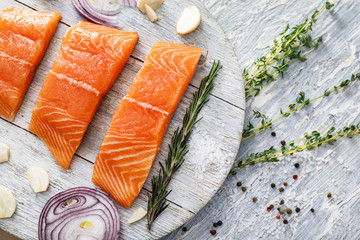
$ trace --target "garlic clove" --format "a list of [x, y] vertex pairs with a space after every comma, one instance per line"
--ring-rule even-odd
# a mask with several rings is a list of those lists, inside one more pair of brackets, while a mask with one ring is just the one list
[[9, 160], [10, 150], [10, 149], [7, 145], [0, 143], [0, 163], [1, 163], [5, 162]]
[[156, 10], [163, 4], [164, 0], [138, 0], [137, 2], [137, 6], [140, 10], [141, 12], [146, 13], [145, 4], [149, 5], [153, 10]]
[[145, 6], [145, 5], [147, 1], [148, 0], [138, 0], [137, 2], [137, 6], [142, 13], [146, 13]]
[[149, 5], [145, 4], [146, 14], [152, 23], [153, 22], [154, 22], [158, 20], [157, 14], [155, 12]]
[[28, 169], [28, 180], [30, 185], [35, 193], [37, 193], [46, 191], [49, 185], [49, 176], [47, 172], [43, 169], [39, 167], [32, 167]]
[[8, 190], [4, 188], [0, 187], [0, 219], [3, 218], [10, 218], [14, 213], [16, 209], [16, 201], [12, 193]]
[[164, 0], [150, 0], [147, 2], [147, 6], [148, 4], [154, 11], [158, 9], [164, 2]]
[[146, 216], [147, 212], [144, 208], [140, 207], [136, 209], [129, 218], [127, 223], [130, 224], [136, 222], [140, 220]]
[[178, 34], [182, 35], [187, 34], [193, 31], [200, 25], [201, 19], [200, 13], [199, 9], [196, 6], [186, 7], [185, 9], [181, 15], [178, 21], [177, 26], [177, 30]]

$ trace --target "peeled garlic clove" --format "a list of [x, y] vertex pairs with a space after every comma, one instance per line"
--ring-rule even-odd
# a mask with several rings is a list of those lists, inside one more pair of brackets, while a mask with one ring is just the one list
[[14, 214], [16, 207], [16, 201], [14, 197], [10, 191], [4, 188], [1, 188], [0, 186], [0, 218], [9, 218]]
[[32, 167], [28, 169], [28, 180], [30, 185], [35, 193], [37, 193], [46, 191], [49, 185], [49, 176], [47, 172], [43, 169], [39, 167]]
[[145, 3], [146, 5], [147, 0], [138, 0], [137, 2], [137, 6], [142, 13], [145, 13], [146, 12], [145, 7]]
[[157, 14], [155, 12], [149, 5], [145, 4], [146, 14], [152, 23], [153, 22], [154, 22], [158, 20]]
[[156, 10], [163, 4], [164, 0], [150, 0], [147, 2], [147, 6], [148, 5], [154, 10]]
[[177, 25], [177, 30], [178, 34], [182, 35], [187, 34], [195, 30], [200, 24], [201, 18], [199, 9], [195, 6], [190, 6], [192, 7], [185, 8], [185, 9], [179, 19]]
[[141, 12], [146, 13], [146, 9], [145, 6], [146, 4], [150, 6], [153, 10], [156, 10], [163, 4], [164, 0], [138, 0], [137, 2], [137, 6], [140, 10]]
[[0, 163], [1, 163], [5, 162], [9, 160], [10, 149], [7, 145], [0, 143]]
[[129, 218], [127, 223], [130, 224], [136, 222], [140, 220], [146, 216], [147, 212], [144, 208], [140, 207], [138, 208], [137, 208]]

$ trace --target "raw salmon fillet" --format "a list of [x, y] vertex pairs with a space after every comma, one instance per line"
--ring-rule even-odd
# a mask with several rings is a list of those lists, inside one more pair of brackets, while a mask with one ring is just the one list
[[39, 136], [46, 144], [57, 161], [64, 169], [68, 169], [72, 158], [81, 142], [82, 138], [102, 99], [114, 83], [131, 54], [135, 46], [138, 39], [138, 34], [134, 32], [126, 32], [83, 21], [79, 23], [68, 29], [63, 39], [62, 45], [55, 62], [45, 80], [39, 96], [32, 114], [29, 130]]
[[124, 207], [129, 208], [139, 193], [148, 175], [172, 116], [176, 109], [196, 69], [197, 64], [202, 53], [201, 49], [179, 44], [164, 42], [158, 42], [151, 49], [142, 68], [136, 76], [129, 90], [117, 108], [113, 116], [111, 124], [104, 139], [99, 153], [95, 163], [92, 181], [109, 194]]
[[3, 9], [0, 19], [0, 114], [9, 120], [13, 120], [23, 100], [25, 94], [32, 80], [36, 68], [40, 63], [43, 57], [51, 39], [55, 32], [62, 14], [55, 12], [45, 12], [20, 9], [12, 7]]

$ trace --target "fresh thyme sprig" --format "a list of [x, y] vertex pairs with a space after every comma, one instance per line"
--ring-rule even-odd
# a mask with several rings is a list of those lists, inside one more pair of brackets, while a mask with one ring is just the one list
[[[314, 41], [309, 33], [312, 29], [313, 24], [317, 21], [316, 17], [326, 9], [328, 10], [332, 8], [334, 4], [332, 4], [326, 1], [323, 8], [320, 11], [315, 9], [310, 19], [306, 18], [303, 23], [293, 27], [293, 32], [287, 33], [290, 28], [289, 23], [280, 35], [280, 39], [274, 39], [273, 41], [274, 45], [262, 56], [255, 61], [250, 69], [244, 69], [243, 74], [246, 98], [258, 95], [263, 87], [271, 82], [275, 81], [279, 76], [283, 77], [283, 74], [291, 63], [297, 60], [306, 61], [305, 56], [317, 48], [323, 37], [320, 37]], [[303, 47], [312, 48], [302, 55]]]
[[243, 137], [242, 141], [243, 141], [255, 135], [268, 128], [272, 127], [274, 122], [284, 117], [288, 117], [310, 103], [317, 100], [328, 96], [332, 93], [346, 87], [348, 85], [356, 80], [360, 80], [360, 73], [350, 75], [350, 79], [345, 80], [340, 83], [332, 88], [325, 90], [323, 94], [319, 96], [312, 99], [307, 99], [305, 94], [303, 91], [299, 93], [294, 103], [290, 104], [287, 111], [283, 111], [280, 107], [280, 115], [272, 120], [268, 120], [267, 115], [263, 114], [258, 111], [253, 111], [255, 119], [261, 118], [261, 126], [255, 128], [253, 124], [249, 122], [246, 129], [244, 129], [243, 133]]
[[208, 100], [207, 98], [214, 86], [214, 79], [221, 68], [220, 61], [214, 61], [209, 75], [202, 79], [199, 89], [193, 94], [193, 99], [185, 113], [183, 120], [183, 125], [180, 130], [178, 129], [174, 132], [169, 149], [168, 157], [165, 161], [165, 167], [160, 163], [161, 168], [158, 176], [154, 176], [151, 181], [152, 187], [152, 193], [148, 193], [148, 212], [147, 214], [148, 224], [147, 228], [149, 232], [153, 223], [158, 216], [167, 208], [166, 199], [171, 190], [166, 190], [172, 176], [179, 168], [184, 161], [184, 156], [188, 150], [187, 142], [192, 132], [194, 125], [202, 119], [196, 120], [201, 109]]
[[[236, 170], [244, 167], [248, 165], [253, 165], [257, 163], [264, 162], [278, 162], [280, 157], [283, 157], [287, 155], [306, 150], [311, 150], [326, 144], [334, 145], [332, 144], [339, 139], [346, 137], [350, 138], [360, 133], [360, 122], [356, 125], [346, 126], [336, 132], [335, 131], [335, 127], [331, 127], [326, 133], [322, 135], [317, 131], [312, 131], [310, 134], [305, 132], [303, 137], [296, 141], [292, 141], [287, 145], [280, 148], [276, 149], [272, 146], [268, 149], [261, 152], [253, 153], [246, 157], [236, 162], [235, 165], [230, 172], [231, 175], [236, 175]], [[301, 141], [305, 142], [301, 144], [296, 144]]]

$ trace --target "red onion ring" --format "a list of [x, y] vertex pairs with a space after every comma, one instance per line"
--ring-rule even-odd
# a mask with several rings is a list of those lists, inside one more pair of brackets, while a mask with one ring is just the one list
[[123, 6], [137, 7], [136, 6], [136, 0], [119, 0], [120, 2], [117, 9], [113, 9], [107, 10], [100, 8], [95, 7], [93, 4], [89, 3], [90, 0], [72, 0], [72, 2], [77, 11], [82, 15], [89, 20], [102, 25], [113, 27], [118, 27], [117, 24], [117, 19], [115, 16], [111, 16], [111, 15], [115, 15], [119, 13], [121, 10]]
[[40, 215], [38, 229], [39, 240], [62, 240], [83, 239], [106, 240], [115, 240], [119, 238], [120, 226], [120, 217], [117, 209], [114, 203], [109, 196], [100, 191], [91, 188], [83, 187], [77, 187], [58, 193], [47, 201]]
[[87, 1], [88, 0], [72, 0], [72, 2], [76, 10], [83, 16], [87, 19], [93, 22], [103, 25], [113, 27], [117, 27], [117, 19], [116, 17], [106, 16], [96, 11], [91, 7]]
[[122, 8], [127, 6], [130, 7], [136, 7], [137, 3], [135, 0], [86, 0], [86, 1], [91, 8], [97, 12], [105, 15], [109, 15], [109, 16], [118, 14], [121, 10]]

